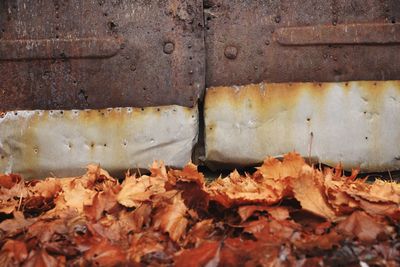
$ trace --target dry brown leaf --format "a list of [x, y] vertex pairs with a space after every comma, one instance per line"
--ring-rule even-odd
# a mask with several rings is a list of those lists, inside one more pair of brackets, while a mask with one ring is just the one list
[[163, 244], [163, 237], [159, 233], [155, 232], [144, 232], [133, 235], [131, 245], [127, 252], [128, 256], [130, 262], [136, 263], [140, 263], [141, 259], [144, 255], [152, 253], [162, 252], [166, 249]]
[[272, 217], [277, 220], [285, 220], [289, 218], [289, 211], [286, 207], [282, 207], [276, 206], [277, 207], [265, 206], [250, 205], [246, 206], [242, 206], [238, 208], [238, 213], [243, 221], [245, 221], [246, 220], [256, 212], [268, 212], [268, 214]]
[[85, 260], [93, 266], [120, 266], [126, 262], [126, 254], [117, 246], [113, 245], [109, 242], [103, 239], [102, 241], [93, 245], [90, 249], [85, 252], [84, 256]]
[[30, 252], [28, 258], [22, 266], [25, 267], [58, 267], [65, 266], [65, 262], [66, 260], [64, 256], [54, 257], [48, 254], [45, 249], [41, 249], [39, 250]]
[[22, 179], [20, 175], [14, 174], [7, 174], [9, 175], [4, 174], [0, 174], [0, 187], [7, 188], [5, 189], [10, 189], [14, 186], [22, 181]]
[[259, 173], [265, 178], [279, 179], [289, 177], [297, 177], [302, 169], [303, 166], [307, 165], [302, 157], [298, 153], [292, 152], [285, 155], [283, 161], [280, 161], [272, 157], [267, 158], [264, 162], [263, 165], [257, 168]]
[[291, 242], [299, 249], [310, 251], [311, 251], [318, 248], [325, 250], [329, 250], [333, 248], [335, 246], [339, 246], [340, 242], [340, 241], [344, 238], [335, 231], [332, 231], [328, 233], [323, 235], [317, 235], [307, 234], [299, 232], [295, 233], [291, 239]]
[[220, 242], [215, 241], [213, 242], [204, 242], [199, 246], [193, 249], [188, 250], [184, 250], [175, 256], [175, 266], [180, 267], [192, 267], [213, 266], [218, 266], [219, 260], [220, 262], [219, 256], [220, 258], [219, 251], [221, 246]]
[[7, 255], [7, 256], [12, 262], [12, 263], [17, 265], [22, 263], [28, 256], [28, 253], [27, 248], [25, 243], [17, 240], [7, 240], [1, 249], [2, 253], [8, 254]]
[[393, 230], [389, 227], [387, 225], [376, 220], [374, 218], [362, 211], [356, 211], [347, 218], [341, 222], [337, 227], [337, 231], [346, 235], [357, 237], [360, 241], [365, 242], [376, 242], [378, 237], [379, 236], [383, 237], [389, 234]]
[[67, 185], [63, 186], [63, 193], [60, 194], [55, 201], [56, 207], [58, 209], [66, 209], [70, 208], [75, 209], [79, 212], [83, 212], [84, 205], [88, 205], [92, 203], [92, 200], [96, 192], [92, 190], [85, 188], [82, 181], [77, 178], [70, 181]]
[[118, 202], [117, 201], [117, 197], [116, 193], [112, 190], [108, 190], [108, 191], [101, 192], [97, 192], [94, 197], [93, 196], [92, 203], [89, 205], [85, 205], [84, 208], [84, 212], [89, 219], [93, 220], [99, 220], [105, 211], [110, 212], [117, 209]]
[[123, 183], [122, 188], [117, 197], [118, 202], [123, 205], [127, 207], [137, 207], [144, 202], [149, 200], [151, 196], [161, 193], [165, 192], [165, 184], [166, 180], [164, 178], [156, 177], [152, 177], [144, 175], [139, 178], [133, 177], [127, 177]]
[[37, 195], [48, 199], [56, 197], [57, 195], [61, 190], [62, 189], [60, 179], [52, 178], [47, 178], [46, 180], [40, 181], [35, 184], [30, 190], [32, 192]]
[[369, 184], [364, 182], [357, 181], [353, 183], [346, 184], [346, 191], [349, 195], [353, 196], [357, 196], [365, 199], [371, 202], [389, 202], [394, 203], [400, 205], [400, 184], [393, 182], [387, 182], [380, 180], [375, 180], [373, 184]]
[[177, 181], [188, 182], [193, 182], [197, 183], [200, 187], [204, 187], [205, 184], [204, 175], [198, 172], [197, 167], [197, 166], [190, 162], [190, 163], [185, 166], [182, 170], [171, 170], [168, 172], [170, 180], [174, 185]]
[[323, 174], [315, 170], [308, 166], [304, 166], [298, 178], [292, 178], [292, 184], [294, 196], [300, 203], [303, 209], [307, 210], [315, 214], [323, 217], [329, 220], [333, 221], [337, 219], [337, 217], [333, 210], [328, 204], [325, 198], [323, 184]]
[[205, 240], [209, 240], [209, 238], [214, 228], [213, 221], [212, 219], [206, 219], [196, 223], [190, 230], [187, 235], [186, 241], [185, 245], [190, 244], [195, 244], [196, 247], [202, 242]]
[[14, 211], [13, 214], [14, 219], [9, 219], [5, 220], [0, 223], [0, 230], [4, 231], [4, 232], [8, 233], [8, 235], [12, 236], [20, 232], [28, 227], [36, 221], [36, 219], [30, 218], [26, 219], [21, 211]]
[[228, 178], [222, 179], [220, 178], [211, 183], [208, 188], [208, 191], [210, 195], [210, 200], [214, 200], [225, 207], [229, 207], [238, 204], [265, 204], [269, 205], [277, 203], [281, 200], [281, 196], [275, 191], [273, 187], [269, 185], [261, 184], [248, 176], [243, 177], [235, 170]]
[[186, 213], [188, 209], [184, 203], [184, 202], [179, 192], [173, 199], [170, 204], [165, 205], [159, 208], [154, 217], [154, 229], [160, 229], [164, 232], [168, 233], [171, 239], [176, 242], [185, 234], [188, 221], [186, 218]]

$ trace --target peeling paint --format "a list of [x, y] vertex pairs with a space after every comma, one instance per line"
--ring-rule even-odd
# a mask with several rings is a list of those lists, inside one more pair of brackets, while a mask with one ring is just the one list
[[205, 104], [205, 135], [206, 159], [210, 162], [243, 165], [250, 165], [260, 162], [268, 155], [277, 156], [295, 150], [306, 157], [310, 156], [328, 165], [335, 165], [341, 162], [347, 170], [360, 167], [363, 172], [395, 170], [400, 168], [400, 163], [396, 158], [400, 153], [400, 100], [400, 81], [354, 81], [338, 83], [288, 83], [254, 84], [237, 87], [212, 87], [207, 90]]
[[181, 167], [191, 160], [192, 148], [197, 141], [198, 129], [198, 114], [197, 107], [189, 108], [178, 106], [165, 106], [161, 107], [135, 108], [118, 108], [95, 110], [58, 110], [44, 111], [40, 110], [7, 112], [0, 120], [0, 172], [17, 172], [28, 178], [37, 177], [45, 177], [51, 174], [58, 176], [80, 174], [88, 163], [96, 163], [113, 172], [123, 172], [130, 168], [147, 168], [155, 160], [163, 160], [167, 165]]

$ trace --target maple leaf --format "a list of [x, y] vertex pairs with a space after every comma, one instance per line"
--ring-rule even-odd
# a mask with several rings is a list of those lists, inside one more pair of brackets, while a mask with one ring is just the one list
[[360, 208], [367, 212], [368, 214], [372, 215], [376, 215], [387, 216], [392, 218], [397, 221], [399, 221], [400, 219], [400, 208], [398, 204], [392, 203], [380, 203], [370, 202], [365, 200], [361, 198], [357, 198], [355, 197]]
[[37, 182], [32, 188], [28, 189], [35, 194], [48, 199], [53, 198], [60, 192], [62, 188], [61, 186], [60, 179], [52, 178], [48, 178], [45, 180]]
[[240, 206], [238, 209], [238, 213], [240, 216], [242, 221], [246, 220], [250, 217], [256, 212], [267, 212], [275, 219], [280, 220], [284, 220], [289, 218], [289, 212], [287, 208], [285, 207], [278, 207], [280, 206], [275, 207], [265, 206], [249, 205], [247, 206]]
[[57, 219], [53, 220], [39, 220], [32, 224], [29, 228], [26, 235], [27, 238], [34, 238], [38, 239], [41, 243], [45, 243], [50, 241], [55, 234], [64, 235], [68, 233], [68, 228], [65, 223], [66, 222], [62, 219]]
[[177, 181], [186, 182], [193, 182], [197, 183], [202, 188], [205, 184], [204, 175], [198, 172], [197, 167], [197, 166], [190, 162], [190, 163], [185, 166], [182, 170], [170, 170], [168, 173], [169, 181], [174, 185]]
[[164, 180], [168, 180], [168, 176], [165, 165], [164, 164], [162, 161], [154, 161], [151, 166], [150, 168], [151, 176], [154, 177], [158, 177], [163, 179]]
[[151, 196], [161, 193], [165, 192], [165, 184], [166, 180], [164, 178], [156, 177], [152, 177], [144, 175], [138, 178], [130, 176], [126, 178], [122, 185], [122, 190], [118, 193], [117, 200], [118, 202], [126, 207], [137, 207], [145, 201], [149, 200]]
[[307, 210], [315, 214], [323, 217], [329, 220], [333, 221], [338, 218], [333, 210], [328, 204], [325, 198], [323, 185], [322, 181], [323, 177], [322, 173], [315, 170], [308, 166], [304, 166], [298, 178], [293, 178], [291, 184], [293, 188], [294, 196], [300, 203], [303, 209]]
[[128, 257], [130, 261], [135, 263], [139, 263], [144, 255], [152, 253], [161, 252], [165, 250], [163, 239], [160, 233], [156, 232], [142, 232], [132, 236], [132, 241], [130, 247], [127, 251]]
[[218, 266], [220, 254], [220, 246], [221, 246], [220, 242], [214, 241], [209, 242], [204, 242], [199, 246], [193, 249], [185, 250], [181, 251], [175, 255], [174, 260], [176, 267], [190, 267], [213, 266]]
[[328, 250], [332, 249], [335, 246], [339, 246], [340, 241], [344, 238], [335, 231], [332, 231], [328, 233], [323, 235], [315, 235], [298, 232], [294, 233], [294, 234], [291, 238], [291, 242], [299, 249], [310, 251], [319, 248], [319, 249]]
[[293, 222], [289, 221], [282, 221], [272, 220], [270, 221], [265, 218], [260, 219], [255, 221], [248, 222], [243, 224], [244, 232], [253, 234], [258, 240], [265, 242], [271, 243], [277, 245], [286, 241], [291, 237], [295, 230], [300, 229], [300, 226]]
[[181, 196], [181, 193], [179, 193], [172, 198], [171, 204], [167, 204], [159, 207], [156, 213], [153, 218], [154, 218], [154, 229], [160, 229], [164, 232], [168, 233], [171, 239], [176, 242], [185, 234], [188, 221], [185, 217], [188, 210]]
[[118, 247], [104, 239], [100, 241], [102, 242], [95, 243], [90, 249], [85, 252], [84, 257], [86, 261], [94, 265], [101, 266], [119, 266], [126, 262], [126, 254]]
[[26, 219], [21, 211], [14, 211], [13, 214], [14, 219], [9, 219], [5, 220], [0, 223], [0, 230], [5, 231], [8, 235], [12, 236], [18, 233], [19, 233], [28, 227], [36, 221], [36, 219], [30, 218]]
[[117, 196], [113, 190], [108, 190], [104, 192], [97, 192], [94, 196], [90, 205], [86, 205], [83, 207], [85, 215], [92, 220], [99, 220], [102, 216], [104, 211], [110, 211], [116, 208], [117, 204]]
[[5, 189], [10, 189], [14, 186], [22, 181], [22, 179], [20, 175], [14, 174], [10, 174], [6, 175], [4, 174], [0, 174], [0, 187], [7, 188]]
[[63, 192], [55, 199], [56, 208], [61, 209], [66, 209], [70, 208], [75, 209], [79, 212], [83, 212], [84, 205], [89, 205], [92, 203], [92, 199], [96, 193], [95, 191], [85, 188], [83, 181], [76, 179], [72, 179], [67, 183], [63, 185]]
[[386, 236], [393, 230], [385, 224], [374, 219], [374, 218], [362, 211], [355, 211], [348, 217], [345, 220], [341, 221], [337, 227], [337, 231], [344, 234], [357, 237], [361, 241], [370, 243], [372, 242], [376, 242], [378, 236]]
[[135, 232], [139, 232], [141, 231], [143, 226], [148, 224], [151, 218], [150, 216], [152, 211], [152, 206], [148, 203], [144, 203], [141, 205], [132, 212], [122, 211], [119, 214], [119, 222], [126, 233], [128, 233], [132, 231]]
[[196, 223], [190, 230], [185, 240], [185, 245], [187, 245], [191, 243], [195, 244], [197, 246], [205, 240], [209, 240], [210, 235], [214, 228], [213, 220], [211, 219], [206, 219]]
[[298, 153], [292, 152], [285, 155], [282, 162], [272, 157], [268, 157], [264, 162], [262, 166], [257, 168], [258, 170], [255, 175], [259, 173], [265, 178], [281, 179], [288, 177], [297, 177], [302, 169], [303, 166], [307, 165], [302, 157]]
[[358, 181], [353, 183], [347, 183], [345, 189], [348, 194], [352, 196], [354, 195], [365, 199], [371, 202], [391, 202], [400, 205], [400, 184], [393, 182], [387, 182], [380, 180], [375, 180], [373, 184], [370, 184], [363, 182]]
[[254, 203], [267, 204], [273, 204], [281, 200], [281, 196], [276, 192], [272, 186], [259, 183], [250, 177], [248, 176], [242, 177], [237, 171], [233, 171], [228, 178], [222, 179], [220, 178], [212, 182], [208, 187], [208, 191], [210, 196], [210, 200], [214, 200], [225, 207], [230, 207], [236, 204], [250, 204]]
[[58, 256], [57, 258], [50, 255], [44, 249], [40, 249], [40, 250], [30, 252], [28, 257], [26, 261], [23, 266], [26, 267], [57, 267], [66, 266], [65, 262], [66, 260], [64, 256]]
[[2, 266], [10, 265], [5, 263], [16, 264], [14, 265], [20, 264], [28, 257], [28, 253], [27, 248], [25, 243], [17, 240], [7, 240], [4, 244], [1, 249], [0, 260], [1, 266]]

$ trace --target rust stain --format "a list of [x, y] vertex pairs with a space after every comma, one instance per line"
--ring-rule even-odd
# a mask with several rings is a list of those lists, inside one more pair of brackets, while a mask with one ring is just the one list
[[[363, 167], [375, 170], [386, 167], [395, 168], [391, 163], [396, 157], [396, 149], [386, 143], [389, 141], [381, 136], [391, 136], [385, 138], [399, 138], [397, 127], [389, 125], [397, 115], [391, 114], [388, 110], [399, 110], [399, 101], [395, 99], [400, 93], [400, 81], [351, 81], [335, 83], [266, 83], [227, 87], [225, 86], [208, 88], [205, 101], [206, 152], [208, 160], [229, 163], [256, 162], [251, 153], [257, 154], [260, 162], [272, 146], [274, 155], [286, 153], [289, 147], [301, 149], [304, 156], [308, 156], [308, 146], [314, 143], [314, 153], [321, 153], [324, 163], [331, 164], [336, 164], [343, 159], [346, 168], [359, 164]], [[223, 152], [223, 148], [228, 150], [229, 139], [232, 145], [237, 151], [244, 150], [233, 155], [233, 151]], [[340, 144], [349, 148], [353, 148], [354, 155], [342, 148]], [[243, 134], [244, 131], [248, 135], [247, 140]], [[393, 105], [389, 105], [388, 100], [393, 101]], [[226, 140], [221, 139], [225, 134]]]
[[197, 138], [198, 124], [198, 118], [197, 107], [191, 108], [176, 106], [158, 106], [160, 107], [136, 108], [118, 108], [95, 110], [61, 110], [39, 111], [25, 111], [7, 112], [4, 120], [0, 122], [0, 143], [6, 147], [6, 157], [0, 161], [0, 171], [7, 171], [7, 160], [11, 165], [11, 171], [17, 171], [29, 177], [36, 174], [40, 177], [47, 175], [53, 170], [57, 173], [63, 172], [68, 174], [75, 173], [89, 163], [103, 163], [112, 171], [124, 171], [130, 168], [146, 168], [155, 159], [165, 159], [171, 166], [182, 166], [190, 160], [191, 150]]

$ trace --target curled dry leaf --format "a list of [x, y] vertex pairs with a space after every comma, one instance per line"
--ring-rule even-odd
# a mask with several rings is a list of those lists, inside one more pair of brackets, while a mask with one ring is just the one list
[[56, 257], [49, 255], [44, 249], [40, 249], [40, 250], [30, 252], [28, 258], [23, 266], [26, 267], [58, 267], [65, 266], [65, 264], [66, 260], [64, 256], [60, 256]]
[[35, 219], [29, 219], [31, 218], [26, 219], [23, 213], [19, 211], [15, 211], [14, 210], [13, 215], [14, 218], [5, 220], [0, 223], [0, 230], [5, 231], [8, 235], [12, 236], [17, 234], [24, 230], [31, 225], [37, 220]]
[[174, 184], [178, 181], [185, 182], [193, 182], [197, 183], [200, 187], [204, 187], [205, 184], [204, 175], [198, 172], [197, 167], [197, 166], [190, 162], [190, 163], [186, 165], [183, 169], [184, 170], [170, 170], [168, 174], [169, 174], [170, 181]]
[[247, 206], [240, 206], [238, 209], [238, 213], [243, 221], [245, 221], [246, 220], [256, 212], [266, 212], [273, 218], [277, 220], [285, 220], [289, 218], [289, 211], [286, 207], [274, 206], [265, 206], [249, 205]]
[[188, 219], [186, 219], [186, 213], [188, 209], [184, 203], [180, 193], [179, 193], [172, 198], [171, 204], [167, 204], [162, 206], [158, 208], [158, 210], [154, 216], [154, 225], [155, 229], [160, 229], [164, 232], [168, 233], [170, 237], [173, 241], [178, 241], [182, 236], [185, 233], [188, 222]]
[[124, 252], [117, 246], [112, 245], [111, 243], [103, 239], [101, 242], [94, 244], [90, 249], [85, 252], [84, 257], [87, 262], [91, 265], [96, 266], [119, 266], [125, 262], [126, 262], [126, 256]]
[[265, 178], [269, 178], [277, 180], [288, 177], [298, 177], [299, 174], [303, 167], [303, 166], [307, 165], [302, 157], [298, 153], [292, 152], [285, 155], [283, 161], [280, 161], [274, 158], [270, 157], [265, 160], [262, 166], [257, 168], [259, 172], [254, 175], [256, 175], [259, 173]]
[[221, 244], [220, 242], [215, 241], [213, 242], [205, 242], [196, 248], [182, 251], [175, 256], [175, 263], [177, 267], [191, 267], [212, 266], [218, 266], [219, 260], [220, 262], [219, 256], [220, 257], [219, 253]]
[[158, 177], [152, 177], [144, 175], [139, 178], [133, 177], [127, 177], [123, 183], [122, 188], [117, 197], [118, 202], [123, 205], [127, 207], [137, 207], [144, 202], [149, 200], [151, 196], [161, 193], [165, 192], [165, 184], [166, 180], [162, 178]]
[[374, 218], [362, 211], [356, 211], [349, 216], [349, 217], [344, 220], [337, 226], [337, 230], [342, 233], [351, 236], [357, 237], [360, 241], [365, 242], [376, 242], [378, 237], [384, 238], [388, 236], [393, 229], [384, 223], [380, 222], [375, 218]]
[[1, 249], [0, 258], [0, 263], [2, 263], [1, 266], [11, 265], [13, 264], [17, 265], [22, 263], [28, 256], [27, 248], [25, 243], [17, 240], [7, 240]]
[[327, 202], [324, 194], [323, 181], [323, 175], [319, 172], [311, 168], [312, 167], [305, 166], [298, 177], [291, 179], [292, 183], [291, 184], [293, 188], [294, 196], [300, 203], [303, 209], [307, 210], [315, 214], [323, 217], [329, 220], [334, 220], [338, 218], [335, 213], [331, 207]]
[[21, 176], [20, 176], [16, 174], [10, 174], [8, 175], [4, 174], [0, 174], [0, 187], [2, 187], [6, 189], [10, 189], [17, 184], [21, 182], [22, 179]]
[[335, 231], [332, 231], [324, 235], [320, 235], [306, 234], [299, 232], [296, 233], [292, 236], [291, 241], [296, 247], [298, 249], [309, 251], [311, 251], [318, 248], [324, 250], [331, 250], [335, 246], [340, 246], [340, 241], [344, 238]]
[[242, 177], [236, 170], [227, 178], [222, 179], [220, 178], [210, 184], [208, 191], [210, 195], [210, 200], [214, 200], [225, 207], [229, 207], [233, 205], [242, 204], [249, 204], [256, 203], [269, 205], [274, 204], [281, 200], [281, 196], [275, 191], [273, 186], [259, 183], [249, 176]]

